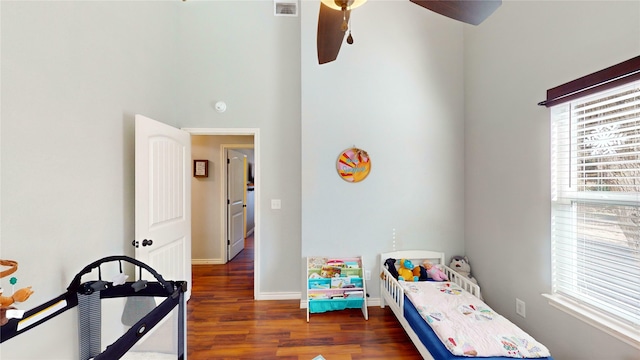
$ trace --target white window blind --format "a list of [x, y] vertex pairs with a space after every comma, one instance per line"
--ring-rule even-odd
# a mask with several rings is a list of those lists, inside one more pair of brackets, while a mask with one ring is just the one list
[[552, 177], [552, 281], [554, 294], [565, 296], [640, 330], [640, 80], [623, 86], [551, 107], [552, 147], [551, 171]]

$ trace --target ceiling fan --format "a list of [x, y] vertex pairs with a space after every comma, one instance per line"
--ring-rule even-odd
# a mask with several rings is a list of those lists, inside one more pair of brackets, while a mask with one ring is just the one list
[[[347, 43], [352, 44], [353, 39], [348, 27], [351, 10], [363, 4], [367, 0], [321, 0], [318, 22], [317, 39], [317, 49], [319, 65], [336, 60], [339, 50], [347, 33]], [[478, 25], [493, 13], [501, 4], [502, 0], [409, 0], [415, 4], [448, 17], [469, 24]]]

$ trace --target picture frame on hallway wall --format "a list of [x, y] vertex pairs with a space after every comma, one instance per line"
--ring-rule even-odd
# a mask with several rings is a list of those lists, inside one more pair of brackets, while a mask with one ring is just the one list
[[194, 173], [193, 176], [196, 177], [208, 177], [208, 160], [198, 159], [199, 160], [194, 160], [193, 169]]

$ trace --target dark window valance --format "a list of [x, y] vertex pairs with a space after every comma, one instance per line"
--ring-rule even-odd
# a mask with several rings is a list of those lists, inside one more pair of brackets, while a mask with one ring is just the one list
[[558, 86], [547, 90], [547, 99], [537, 104], [539, 105], [549, 107], [597, 92], [603, 91], [618, 86], [640, 79], [640, 56], [638, 56], [623, 62]]

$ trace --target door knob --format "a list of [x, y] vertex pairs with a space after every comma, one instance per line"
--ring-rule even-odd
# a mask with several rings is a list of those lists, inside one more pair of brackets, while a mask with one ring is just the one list
[[153, 242], [151, 239], [147, 240], [149, 239], [145, 239], [142, 241], [142, 245], [143, 247], [146, 246], [150, 246], [154, 243]]

